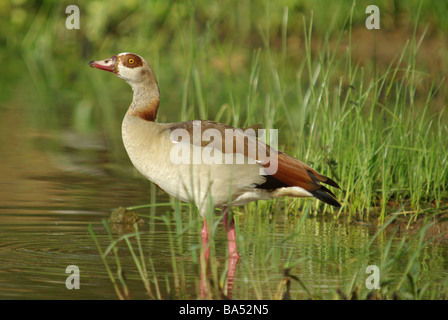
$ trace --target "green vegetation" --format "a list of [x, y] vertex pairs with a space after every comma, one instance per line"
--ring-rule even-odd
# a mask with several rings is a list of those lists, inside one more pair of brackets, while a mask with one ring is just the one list
[[[101, 132], [114, 151], [112, 162], [120, 161], [127, 167], [115, 174], [129, 174], [132, 169], [122, 146], [119, 128], [122, 117], [131, 100], [131, 90], [123, 81], [88, 68], [88, 61], [107, 58], [120, 52], [135, 52], [146, 58], [156, 73], [162, 91], [158, 121], [175, 121], [200, 118], [214, 120], [241, 127], [263, 122], [266, 128], [279, 129], [279, 149], [296, 156], [339, 183], [344, 190], [336, 192], [343, 205], [338, 212], [316, 201], [284, 199], [250, 204], [236, 211], [238, 224], [244, 223], [245, 231], [270, 236], [259, 238], [256, 246], [245, 238], [238, 241], [243, 254], [256, 256], [255, 267], [245, 260], [242, 269], [252, 287], [241, 298], [282, 298], [286, 295], [292, 298], [446, 298], [447, 281], [439, 278], [428, 279], [418, 271], [425, 267], [425, 255], [434, 242], [426, 236], [431, 223], [446, 223], [442, 218], [448, 210], [448, 119], [445, 111], [448, 99], [445, 76], [448, 65], [448, 49], [446, 45], [448, 4], [444, 1], [326, 1], [320, 0], [248, 1], [146, 1], [128, 0], [112, 5], [104, 1], [77, 1], [81, 14], [81, 30], [66, 30], [65, 4], [54, 1], [22, 1], [0, 1], [1, 57], [4, 63], [0, 101], [25, 102], [25, 114], [34, 127], [62, 129], [68, 127], [80, 132]], [[381, 239], [380, 231], [363, 243], [353, 256], [332, 255], [335, 265], [347, 258], [353, 259], [350, 272], [352, 279], [342, 279], [340, 293], [320, 292], [308, 287], [305, 279], [297, 278], [298, 270], [306, 268], [307, 259], [298, 250], [301, 234], [311, 216], [324, 213], [335, 218], [334, 224], [361, 220], [374, 223], [383, 231], [398, 219], [406, 227], [420, 219], [422, 229], [414, 235], [402, 235], [398, 244], [391, 245], [396, 233]], [[192, 212], [193, 208], [172, 201], [174, 212], [155, 218], [157, 199], [155, 190], [151, 188], [151, 222], [159, 219], [169, 228], [172, 278], [159, 278], [151, 259], [144, 255], [147, 250], [137, 231], [116, 239], [109, 233], [110, 246], [101, 249], [100, 239], [95, 238], [106, 266], [111, 265], [108, 254], [114, 255], [116, 273], [107, 268], [119, 298], [131, 296], [121, 275], [117, 247], [131, 255], [148, 296], [152, 298], [191, 297], [183, 257], [188, 256], [199, 267], [198, 247], [186, 247], [182, 240], [189, 231], [199, 238], [200, 221]], [[267, 220], [267, 212], [283, 212], [292, 222], [285, 249], [271, 248], [268, 244], [277, 241], [269, 230], [276, 227]], [[366, 258], [378, 256], [383, 272], [392, 276], [385, 278], [380, 292], [370, 293], [363, 284]], [[365, 29], [365, 7], [369, 4], [377, 4], [381, 11], [381, 30]], [[221, 260], [217, 259], [212, 247], [214, 287], [213, 297], [219, 297], [225, 278]], [[324, 247], [338, 249], [342, 245], [337, 238], [330, 238]], [[184, 207], [191, 212], [188, 222], [179, 220]], [[270, 276], [268, 269], [280, 277], [274, 282], [264, 283]], [[289, 287], [299, 289], [291, 293]]]
[[[440, 2], [428, 1], [410, 1], [405, 8], [397, 2], [377, 1], [381, 9], [381, 29], [369, 31], [364, 26], [366, 5], [350, 1], [328, 5], [321, 1], [281, 1], [271, 2], [231, 1], [225, 5], [218, 2], [198, 1], [173, 2], [157, 1], [140, 2], [127, 0], [116, 6], [110, 6], [105, 2], [80, 2], [81, 30], [65, 29], [65, 8], [59, 3], [45, 1], [40, 4], [25, 1], [22, 5], [4, 4], [10, 20], [2, 29], [6, 31], [2, 39], [6, 46], [1, 52], [5, 61], [13, 52], [23, 62], [34, 86], [40, 107], [30, 110], [30, 120], [38, 126], [73, 127], [81, 131], [102, 129], [117, 151], [117, 157], [125, 159], [118, 128], [122, 114], [130, 101], [130, 89], [122, 82], [90, 70], [85, 64], [91, 59], [102, 59], [123, 51], [137, 52], [147, 58], [158, 76], [162, 97], [158, 121], [174, 121], [199, 118], [216, 120], [238, 126], [262, 123], [268, 128], [279, 128], [280, 148], [304, 160], [339, 182], [343, 189], [338, 195], [344, 205], [338, 214], [353, 219], [378, 218], [383, 224], [390, 213], [402, 212], [414, 220], [424, 208], [437, 210], [446, 203], [448, 174], [448, 129], [444, 110], [447, 99], [443, 86], [447, 52], [445, 44], [439, 41], [447, 32], [446, 22], [440, 16], [447, 11]], [[302, 204], [322, 211], [314, 201], [306, 201]], [[400, 37], [402, 46], [391, 44], [390, 37]], [[18, 66], [8, 64], [7, 69], [15, 70]], [[19, 32], [24, 32], [23, 38], [13, 37]]]

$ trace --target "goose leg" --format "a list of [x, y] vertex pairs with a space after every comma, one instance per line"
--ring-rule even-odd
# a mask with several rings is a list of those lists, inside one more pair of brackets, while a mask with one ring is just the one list
[[227, 207], [223, 209], [224, 214], [223, 223], [227, 233], [229, 258], [228, 264], [227, 279], [227, 296], [232, 299], [232, 292], [234, 279], [236, 271], [237, 264], [239, 259], [239, 255], [237, 250], [235, 230], [235, 226], [233, 216], [230, 216], [229, 220], [229, 211]]
[[200, 293], [202, 298], [206, 298], [209, 291], [208, 288], [208, 281], [207, 279], [209, 278], [208, 274], [209, 270], [208, 270], [210, 250], [209, 249], [209, 241], [207, 223], [205, 218], [203, 227], [201, 231], [202, 239], [202, 251], [201, 255], [203, 254], [204, 258], [201, 258], [200, 264], [201, 268], [200, 287]]
[[223, 221], [224, 226], [227, 233], [228, 245], [229, 259], [238, 259], [239, 255], [237, 249], [236, 241], [235, 226], [234, 219], [231, 215], [229, 220], [229, 210], [226, 206], [223, 210], [225, 212], [224, 216]]
[[209, 241], [207, 223], [205, 218], [203, 227], [201, 231], [202, 239], [202, 248], [204, 251], [204, 256], [207, 262], [209, 259], [210, 252], [209, 245]]

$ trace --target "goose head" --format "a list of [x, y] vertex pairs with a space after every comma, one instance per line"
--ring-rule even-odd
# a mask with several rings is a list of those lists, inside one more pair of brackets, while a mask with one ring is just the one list
[[111, 72], [123, 79], [132, 87], [134, 93], [132, 103], [129, 108], [127, 113], [130, 115], [137, 116], [145, 120], [152, 121], [156, 118], [160, 95], [157, 80], [152, 70], [146, 61], [140, 56], [136, 54], [125, 52], [104, 60], [92, 61], [88, 64], [91, 67]]
[[104, 60], [94, 61], [90, 61], [89, 66], [91, 67], [111, 72], [115, 74], [119, 77], [123, 79], [131, 85], [140, 83], [145, 81], [153, 75], [153, 73], [151, 69], [145, 60], [140, 56], [136, 54], [130, 53], [125, 52]]

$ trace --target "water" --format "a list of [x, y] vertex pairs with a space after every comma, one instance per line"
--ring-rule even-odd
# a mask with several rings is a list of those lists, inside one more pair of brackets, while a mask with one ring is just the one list
[[[10, 107], [5, 106], [1, 109], [0, 126], [0, 176], [0, 289], [0, 299], [75, 299], [79, 298], [94, 299], [115, 298], [110, 281], [105, 273], [95, 245], [86, 229], [90, 223], [96, 227], [101, 224], [101, 220], [108, 217], [111, 208], [121, 205], [142, 203], [149, 193], [138, 182], [131, 185], [120, 177], [108, 174], [107, 162], [101, 160], [106, 153], [104, 146], [99, 148], [85, 147], [75, 148], [62, 145], [61, 134], [50, 130], [37, 130], [27, 125], [26, 118], [19, 116], [24, 109], [19, 106]], [[65, 270], [68, 265], [78, 265], [81, 271], [82, 290], [67, 290], [65, 284], [66, 276]], [[58, 151], [51, 150], [47, 147], [53, 145], [59, 140]]]

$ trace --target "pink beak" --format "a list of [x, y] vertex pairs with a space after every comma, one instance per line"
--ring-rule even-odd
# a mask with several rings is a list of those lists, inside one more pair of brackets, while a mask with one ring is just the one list
[[106, 71], [113, 72], [115, 71], [115, 67], [117, 59], [117, 57], [115, 56], [111, 57], [111, 58], [99, 61], [91, 61], [89, 62], [89, 66], [95, 68]]

